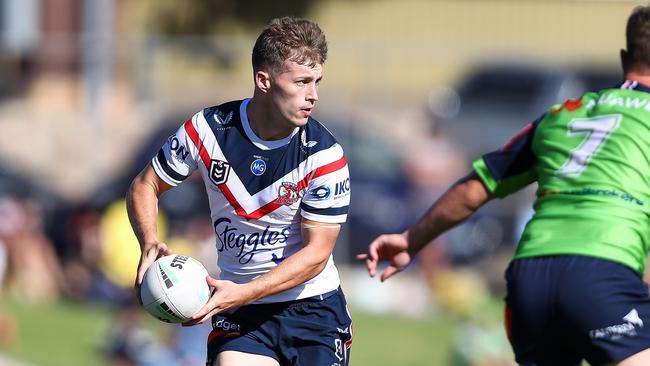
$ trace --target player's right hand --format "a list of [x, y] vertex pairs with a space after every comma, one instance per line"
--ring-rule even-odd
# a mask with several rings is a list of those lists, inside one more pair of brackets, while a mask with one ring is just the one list
[[406, 268], [411, 261], [411, 255], [407, 252], [408, 246], [407, 233], [399, 234], [384, 234], [375, 239], [369, 246], [367, 254], [358, 254], [355, 258], [366, 262], [367, 269], [370, 276], [374, 278], [380, 260], [389, 260], [390, 264], [381, 274], [380, 279], [382, 282]]
[[162, 242], [159, 242], [147, 245], [146, 245], [142, 252], [138, 266], [136, 280], [134, 286], [139, 303], [142, 305], [142, 300], [140, 294], [140, 289], [145, 273], [150, 266], [159, 258], [169, 255], [173, 254], [166, 244]]

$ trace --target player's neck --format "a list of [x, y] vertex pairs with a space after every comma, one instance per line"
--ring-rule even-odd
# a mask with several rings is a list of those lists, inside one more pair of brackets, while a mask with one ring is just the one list
[[635, 70], [631, 70], [627, 72], [624, 75], [625, 80], [634, 81], [636, 81], [647, 86], [650, 86], [650, 72], [642, 72]]
[[269, 141], [280, 140], [290, 135], [296, 127], [285, 124], [281, 115], [261, 99], [253, 97], [248, 104], [247, 109], [248, 122], [253, 132], [262, 140]]

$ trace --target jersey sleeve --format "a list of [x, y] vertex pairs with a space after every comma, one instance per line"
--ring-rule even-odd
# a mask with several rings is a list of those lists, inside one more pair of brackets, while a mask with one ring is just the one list
[[525, 127], [514, 137], [506, 144], [498, 150], [488, 153], [477, 159], [472, 164], [475, 171], [491, 193], [498, 197], [504, 197], [521, 189], [536, 180], [537, 176], [534, 167], [536, 161], [536, 157], [533, 150], [533, 139], [537, 127], [544, 117], [543, 116]]
[[188, 124], [195, 124], [197, 119], [198, 113], [178, 129], [175, 134], [171, 135], [151, 161], [154, 170], [159, 177], [168, 184], [172, 186], [176, 186], [188, 178], [197, 167], [198, 151], [186, 131]]
[[301, 214], [303, 218], [315, 221], [327, 223], [344, 223], [347, 219], [349, 208], [351, 190], [349, 172], [346, 158], [340, 145], [337, 144], [332, 147], [336, 155], [334, 160], [314, 170], [314, 175], [308, 185], [307, 190], [301, 201]]

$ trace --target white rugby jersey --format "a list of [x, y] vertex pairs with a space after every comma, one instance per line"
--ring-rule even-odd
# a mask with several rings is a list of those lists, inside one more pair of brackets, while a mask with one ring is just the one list
[[[206, 187], [216, 239], [217, 263], [221, 271], [220, 278], [238, 283], [246, 283], [276, 267], [282, 260], [302, 248], [301, 218], [327, 223], [342, 223], [346, 221], [350, 198], [350, 182], [346, 158], [341, 146], [323, 125], [310, 117], [306, 126], [296, 128], [291, 135], [281, 140], [265, 141], [256, 136], [249, 124], [246, 111], [249, 99], [206, 108], [187, 121], [166, 142], [152, 161], [153, 168], [161, 179], [172, 186], [178, 185], [198, 167]], [[293, 300], [317, 295], [339, 288], [338, 273], [331, 255], [324, 270], [314, 278], [294, 288], [256, 301], [261, 303]]]

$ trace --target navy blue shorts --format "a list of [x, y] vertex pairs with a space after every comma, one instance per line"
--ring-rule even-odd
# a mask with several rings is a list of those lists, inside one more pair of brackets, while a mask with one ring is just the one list
[[550, 256], [513, 260], [506, 273], [507, 286], [506, 307], [506, 328], [518, 363], [525, 366], [540, 365], [579, 365], [584, 358], [593, 366], [616, 362], [650, 347], [650, 300], [647, 286], [636, 272], [626, 266], [611, 261], [583, 256]]
[[281, 365], [312, 366], [349, 366], [350, 349], [352, 341], [352, 323], [343, 292], [339, 289], [323, 295], [323, 299], [317, 297], [287, 302], [248, 305], [226, 313], [213, 316], [212, 321], [213, 329], [208, 338], [208, 348], [207, 365], [212, 366], [218, 354], [224, 351], [237, 351], [268, 356], [277, 360]]

